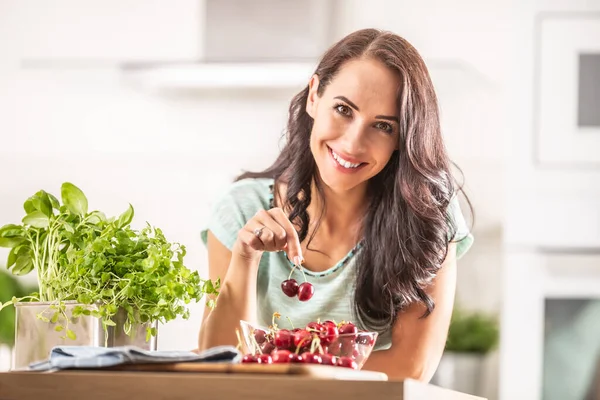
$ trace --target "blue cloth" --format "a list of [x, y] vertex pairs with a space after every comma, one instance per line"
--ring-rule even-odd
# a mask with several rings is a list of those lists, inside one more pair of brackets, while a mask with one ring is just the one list
[[48, 360], [30, 364], [28, 371], [44, 371], [49, 372], [64, 369], [81, 369], [100, 368], [126, 364], [168, 363], [185, 362], [224, 362], [235, 363], [240, 361], [242, 354], [233, 346], [219, 346], [206, 350], [199, 354], [186, 351], [147, 351], [134, 346], [124, 346], [111, 348], [88, 346], [59, 346], [53, 348]]

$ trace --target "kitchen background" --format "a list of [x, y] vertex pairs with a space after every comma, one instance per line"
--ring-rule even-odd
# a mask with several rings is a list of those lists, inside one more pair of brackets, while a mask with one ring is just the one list
[[[439, 385], [453, 385], [452, 380], [469, 379], [477, 385], [472, 391], [492, 399], [595, 399], [600, 382], [596, 359], [600, 353], [600, 65], [600, 0], [434, 0], [423, 2], [396, 0], [200, 0], [154, 1], [0, 0], [0, 225], [21, 220], [23, 200], [40, 189], [57, 194], [63, 181], [73, 182], [85, 191], [92, 207], [117, 216], [130, 202], [136, 210], [135, 226], [148, 222], [162, 228], [168, 238], [188, 246], [187, 266], [207, 275], [206, 253], [199, 236], [215, 198], [241, 170], [266, 167], [277, 154], [291, 96], [304, 86], [322, 50], [349, 32], [368, 26], [391, 30], [406, 38], [420, 51], [428, 65], [440, 99], [444, 135], [451, 155], [465, 173], [466, 189], [476, 211], [473, 249], [460, 261], [457, 300], [462, 310], [486, 313], [500, 322], [500, 344], [485, 354], [479, 375], [455, 377], [450, 351], [436, 378]], [[178, 320], [159, 328], [159, 349], [194, 349], [203, 306], [192, 304], [190, 320]], [[10, 368], [10, 349], [0, 346], [0, 370]], [[3, 264], [7, 252], [0, 252], [0, 268]]]

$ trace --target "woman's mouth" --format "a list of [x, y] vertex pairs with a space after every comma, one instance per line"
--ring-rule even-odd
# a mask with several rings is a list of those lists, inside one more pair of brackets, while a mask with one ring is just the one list
[[328, 151], [336, 167], [341, 170], [345, 172], [355, 172], [362, 168], [366, 163], [355, 160], [348, 160], [334, 151], [328, 146]]

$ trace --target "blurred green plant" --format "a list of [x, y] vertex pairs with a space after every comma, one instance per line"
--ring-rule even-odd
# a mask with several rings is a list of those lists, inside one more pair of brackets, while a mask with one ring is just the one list
[[[18, 297], [26, 296], [36, 291], [37, 287], [33, 285], [27, 286], [15, 276], [8, 272], [2, 268], [0, 268], [0, 304], [7, 301], [11, 300], [13, 296]], [[12, 347], [15, 339], [15, 311], [14, 307], [6, 307], [0, 311], [0, 344], [5, 344]]]
[[445, 351], [452, 352], [486, 354], [492, 350], [497, 346], [499, 339], [499, 326], [496, 316], [482, 312], [469, 312], [459, 307], [455, 307], [451, 320]]

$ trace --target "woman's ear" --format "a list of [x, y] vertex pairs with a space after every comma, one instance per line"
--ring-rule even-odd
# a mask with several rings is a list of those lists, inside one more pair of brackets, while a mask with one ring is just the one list
[[314, 74], [311, 78], [309, 82], [309, 89], [306, 107], [306, 111], [314, 120], [314, 116], [318, 99], [318, 93], [317, 93], [319, 85], [319, 79], [318, 75]]

